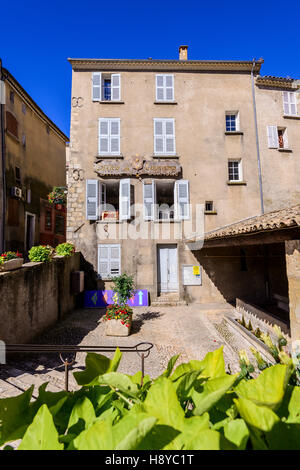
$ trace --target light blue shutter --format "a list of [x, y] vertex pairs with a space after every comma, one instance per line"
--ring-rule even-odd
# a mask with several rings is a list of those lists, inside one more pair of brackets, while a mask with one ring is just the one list
[[163, 78], [165, 78], [165, 100], [168, 101], [173, 101], [174, 99], [174, 76], [172, 75], [167, 75]]
[[151, 183], [147, 183], [143, 182], [143, 188], [144, 216], [144, 220], [154, 220], [155, 218], [155, 183], [154, 179]]
[[114, 101], [120, 101], [121, 99], [121, 75], [119, 74], [112, 74], [111, 77], [111, 100]]
[[99, 155], [104, 155], [109, 154], [110, 147], [109, 136], [109, 126], [110, 124], [108, 119], [100, 118], [99, 121], [99, 142], [98, 149]]
[[120, 119], [110, 119], [109, 126], [109, 142], [110, 140], [109, 147], [109, 153], [113, 155], [120, 155]]
[[175, 124], [173, 119], [171, 119], [165, 121], [165, 153], [168, 154], [172, 154], [172, 155], [176, 153], [175, 144]]
[[109, 277], [110, 275], [110, 245], [98, 245], [98, 273], [100, 278], [104, 279]]
[[277, 126], [267, 126], [268, 145], [269, 148], [278, 148], [279, 145], [278, 140], [278, 133]]
[[189, 200], [189, 180], [179, 180], [175, 182], [174, 189], [175, 214], [175, 218], [181, 220], [185, 220], [189, 219], [190, 215]]
[[117, 245], [110, 245], [110, 274], [112, 277], [117, 276], [121, 274], [121, 249], [119, 244], [115, 244]]
[[164, 75], [156, 75], [156, 101], [163, 101], [164, 99]]
[[93, 72], [92, 75], [92, 100], [95, 101], [101, 101], [101, 73], [99, 72]]
[[154, 120], [154, 154], [163, 154], [164, 152], [164, 124], [163, 120], [155, 119]]
[[130, 196], [130, 179], [122, 179], [120, 180], [119, 189], [119, 219], [122, 220], [129, 220], [130, 218], [130, 203], [131, 205]]
[[89, 220], [97, 220], [98, 218], [98, 180], [93, 179], [90, 179], [86, 180], [86, 218]]

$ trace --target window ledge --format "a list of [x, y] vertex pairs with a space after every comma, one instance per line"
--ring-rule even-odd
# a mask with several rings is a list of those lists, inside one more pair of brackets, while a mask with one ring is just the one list
[[158, 158], [166, 159], [171, 159], [169, 158], [178, 159], [181, 157], [178, 155], [170, 154], [172, 155], [160, 154], [162, 155], [154, 154], [156, 155], [152, 155], [151, 158], [153, 158], [160, 159]]
[[16, 141], [19, 143], [20, 143], [20, 141], [18, 137], [16, 136], [11, 132], [7, 129], [6, 128], [6, 133]]
[[179, 104], [175, 101], [154, 101], [154, 104], [157, 105], [176, 105]]
[[217, 215], [217, 211], [204, 211], [204, 214], [209, 215]]
[[300, 120], [300, 115], [283, 115], [283, 118], [287, 119], [291, 119]]
[[228, 135], [243, 135], [243, 132], [241, 131], [225, 131], [225, 133], [223, 134]]
[[180, 223], [183, 221], [181, 220], [177, 220], [173, 219], [169, 220], [165, 220], [155, 219], [157, 220], [153, 220], [153, 222], [158, 223]]
[[227, 185], [247, 185], [246, 181], [227, 181]]
[[120, 220], [117, 219], [113, 220], [96, 220], [96, 223], [103, 224], [118, 224], [123, 222], [123, 220]]
[[124, 101], [108, 100], [104, 100], [102, 101], [97, 101], [101, 104], [125, 104], [125, 102]]
[[283, 152], [292, 153], [292, 149], [284, 148], [278, 148], [279, 153], [280, 152]]
[[124, 156], [122, 155], [113, 155], [115, 154], [109, 155], [102, 155], [100, 154], [95, 156], [96, 159], [124, 159]]

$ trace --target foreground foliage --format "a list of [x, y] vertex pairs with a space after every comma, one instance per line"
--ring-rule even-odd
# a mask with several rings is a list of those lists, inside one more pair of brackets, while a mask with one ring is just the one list
[[[222, 348], [207, 354], [202, 361], [194, 360], [175, 367], [178, 356], [172, 358], [163, 374], [154, 380], [146, 376], [141, 387], [141, 371], [132, 376], [116, 372], [122, 356], [118, 348], [112, 360], [95, 353], [87, 353], [85, 370], [73, 374], [81, 389], [75, 392], [47, 392], [45, 383], [40, 387], [37, 400], [31, 402], [33, 387], [19, 396], [0, 400], [0, 445], [22, 438], [19, 449], [137, 450], [144, 449], [194, 450], [201, 449], [300, 449], [300, 387], [288, 385], [289, 379], [293, 371], [291, 365], [277, 364], [262, 371], [256, 379], [245, 380], [242, 374], [226, 375]], [[12, 448], [6, 444], [5, 449]]]

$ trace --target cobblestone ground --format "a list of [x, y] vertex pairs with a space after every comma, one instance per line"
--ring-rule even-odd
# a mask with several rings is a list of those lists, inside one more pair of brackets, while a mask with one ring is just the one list
[[[47, 344], [62, 344], [132, 346], [141, 342], [150, 342], [154, 345], [149, 356], [145, 361], [145, 373], [154, 378], [162, 373], [172, 355], [181, 354], [177, 364], [193, 359], [202, 359], [207, 352], [218, 348], [223, 344], [225, 361], [228, 369], [232, 372], [239, 370], [237, 351], [241, 349], [249, 350], [249, 345], [245, 339], [237, 333], [229, 330], [224, 318], [224, 313], [234, 313], [233, 309], [225, 310], [224, 306], [202, 305], [192, 305], [183, 307], [135, 308], [133, 326], [130, 336], [126, 337], [113, 337], [105, 335], [105, 325], [103, 321], [104, 309], [79, 309], [72, 312], [62, 321], [38, 338], [37, 342]], [[37, 356], [26, 354], [7, 357], [7, 365], [0, 365], [0, 397], [16, 396], [33, 384], [35, 385], [34, 397], [38, 388], [45, 381], [49, 382], [47, 389], [51, 391], [58, 391], [64, 388], [64, 368], [57, 354]], [[134, 373], [141, 369], [141, 361], [136, 353], [128, 353], [123, 355], [119, 371], [130, 374]], [[77, 388], [72, 372], [76, 370], [83, 370], [85, 362], [85, 353], [79, 353], [76, 358], [76, 362], [69, 375], [69, 389], [73, 390]], [[110, 357], [111, 353], [102, 353]]]

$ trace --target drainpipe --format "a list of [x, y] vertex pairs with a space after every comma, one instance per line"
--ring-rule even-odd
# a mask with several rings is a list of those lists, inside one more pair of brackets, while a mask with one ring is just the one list
[[251, 71], [252, 96], [253, 106], [254, 118], [255, 130], [256, 140], [257, 160], [258, 166], [259, 182], [260, 194], [261, 210], [261, 214], [264, 214], [264, 206], [263, 195], [262, 180], [261, 163], [260, 156], [259, 141], [258, 134], [257, 115], [256, 106], [255, 91], [254, 76], [253, 72], [256, 64], [256, 60], [254, 59], [253, 58], [253, 63]]
[[2, 99], [0, 101], [0, 122], [1, 144], [1, 155], [2, 189], [2, 212], [0, 216], [2, 219], [2, 229], [0, 235], [0, 251], [3, 252], [5, 251], [5, 233], [6, 211], [6, 188], [5, 165], [5, 143], [4, 120], [4, 113], [5, 97], [4, 80], [4, 76], [2, 66], [2, 61], [0, 57], [0, 77], [1, 85], [3, 93]]

